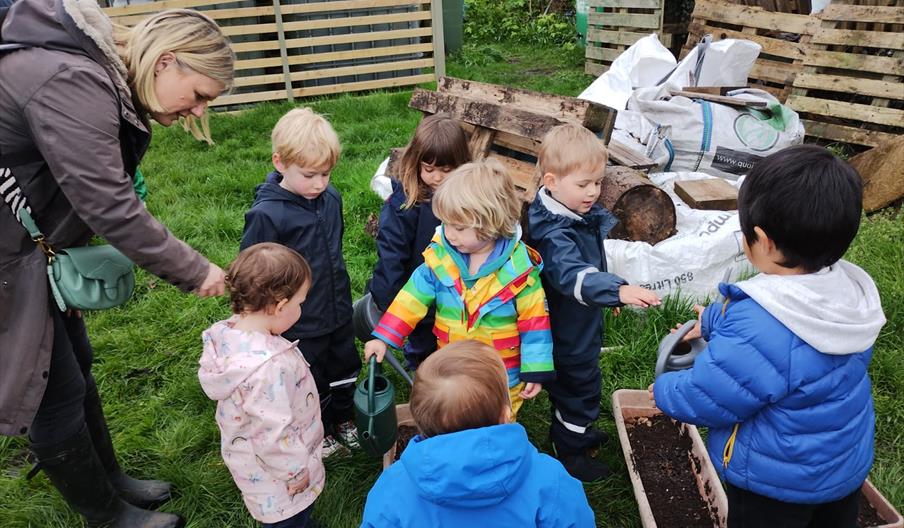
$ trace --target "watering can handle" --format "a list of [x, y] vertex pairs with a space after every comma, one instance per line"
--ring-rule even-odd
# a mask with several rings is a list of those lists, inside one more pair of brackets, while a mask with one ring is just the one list
[[691, 319], [683, 324], [682, 326], [669, 336], [672, 340], [670, 350], [661, 350], [657, 358], [655, 373], [656, 378], [665, 371], [666, 364], [674, 349], [694, 327], [698, 321], [697, 319]]
[[404, 367], [400, 364], [396, 358], [391, 352], [387, 351], [386, 355], [384, 357], [389, 364], [407, 381], [409, 385], [413, 385], [413, 381], [410, 375]]
[[376, 355], [372, 355], [370, 359], [368, 375], [368, 406], [367, 410], [368, 418], [368, 425], [367, 429], [368, 437], [371, 438], [375, 435], [373, 429], [374, 427], [375, 389], [375, 380], [376, 372], [379, 368], [379, 365], [376, 360]]

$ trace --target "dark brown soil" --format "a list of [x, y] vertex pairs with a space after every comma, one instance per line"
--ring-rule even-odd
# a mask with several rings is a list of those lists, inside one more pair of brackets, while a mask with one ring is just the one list
[[861, 494], [860, 497], [860, 501], [858, 521], [858, 526], [861, 528], [870, 528], [884, 525], [888, 523], [881, 517], [873, 506], [869, 502], [865, 496]]
[[396, 444], [396, 448], [394, 460], [398, 460], [401, 456], [411, 439], [418, 434], [417, 428], [413, 426], [402, 425], [398, 427], [398, 435]]
[[628, 436], [633, 451], [634, 465], [640, 475], [654, 517], [659, 527], [712, 528], [716, 523], [717, 513], [699, 493], [694, 475], [702, 470], [700, 461], [691, 457], [692, 444], [687, 432], [671, 419], [660, 415], [650, 418], [640, 418], [628, 425]]

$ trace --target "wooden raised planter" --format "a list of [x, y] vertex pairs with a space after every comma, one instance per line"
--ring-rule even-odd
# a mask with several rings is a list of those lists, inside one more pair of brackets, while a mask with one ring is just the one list
[[[634, 450], [629, 439], [629, 430], [638, 424], [651, 418], [664, 416], [661, 411], [653, 406], [646, 390], [632, 390], [622, 389], [614, 392], [612, 397], [614, 417], [637, 503], [639, 508], [643, 528], [656, 528], [657, 524], [640, 474]], [[708, 507], [713, 527], [725, 528], [727, 524], [727, 499], [718, 476], [708, 456], [703, 442], [696, 428], [692, 425], [678, 423], [679, 427], [689, 436], [692, 447], [687, 459], [688, 466], [696, 481], [696, 489]]]

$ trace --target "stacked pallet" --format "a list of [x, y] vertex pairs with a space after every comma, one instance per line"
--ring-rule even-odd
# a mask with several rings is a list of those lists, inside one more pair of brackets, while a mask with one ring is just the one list
[[671, 35], [662, 35], [663, 23], [664, 0], [588, 0], [589, 9], [587, 39], [585, 54], [585, 72], [595, 76], [607, 71], [612, 62], [626, 49], [640, 39], [654, 32], [659, 33], [660, 41], [667, 47], [671, 47]]
[[813, 35], [802, 62], [802, 69], [794, 79], [792, 94], [786, 103], [801, 114], [808, 136], [858, 145], [877, 146], [904, 132], [904, 33], [901, 28], [904, 23], [904, 6], [865, 6], [830, 4], [820, 16], [822, 22]]
[[768, 11], [760, 7], [739, 5], [722, 0], [696, 0], [688, 37], [681, 55], [685, 55], [707, 34], [712, 34], [714, 41], [725, 39], [746, 39], [757, 43], [763, 48], [749, 75], [751, 86], [770, 92], [782, 102], [787, 99], [798, 72], [802, 69], [808, 41], [819, 25], [819, 19], [810, 16]]

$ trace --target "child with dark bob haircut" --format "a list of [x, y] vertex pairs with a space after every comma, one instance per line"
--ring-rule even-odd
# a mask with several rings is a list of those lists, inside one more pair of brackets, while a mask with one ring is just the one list
[[856, 528], [861, 486], [872, 466], [875, 420], [868, 369], [875, 341], [885, 321], [877, 288], [867, 272], [841, 258], [857, 233], [861, 217], [862, 185], [857, 171], [822, 147], [802, 144], [768, 156], [754, 166], [740, 189], [738, 203], [745, 255], [760, 274], [746, 281], [718, 286], [726, 301], [697, 309], [701, 321], [688, 338], [703, 337], [709, 344], [690, 369], [661, 375], [649, 389], [659, 409], [678, 420], [709, 427], [708, 450], [726, 484], [729, 506], [728, 523], [732, 528], [781, 526], [785, 527]]
[[312, 281], [311, 268], [303, 257], [293, 250], [276, 243], [260, 243], [243, 250], [227, 271], [233, 317], [217, 323], [203, 333], [204, 350], [200, 361], [199, 378], [205, 394], [217, 402], [216, 418], [221, 434], [221, 451], [225, 463], [242, 493], [245, 504], [252, 516], [266, 527], [303, 528], [307, 525], [316, 499], [324, 488], [325, 474], [322, 458], [323, 427], [316, 383], [307, 364], [296, 345], [280, 335], [297, 322]]
[[572, 478], [556, 460], [539, 452], [529, 441], [525, 430], [520, 424], [512, 423], [506, 370], [497, 352], [490, 346], [474, 340], [453, 342], [426, 359], [419, 367], [411, 394], [410, 409], [420, 434], [412, 439], [397, 462], [384, 471], [368, 495], [361, 527], [412, 526], [446, 527], [483, 526], [594, 527], [594, 516], [580, 482]]

